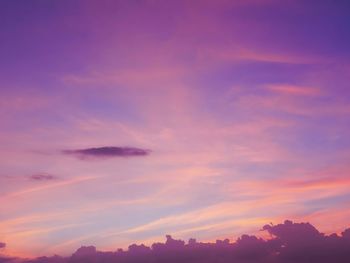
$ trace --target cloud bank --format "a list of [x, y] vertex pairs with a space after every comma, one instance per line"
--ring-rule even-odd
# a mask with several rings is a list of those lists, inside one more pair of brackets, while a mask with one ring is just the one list
[[64, 150], [62, 151], [64, 154], [73, 155], [78, 157], [82, 159], [90, 157], [96, 158], [117, 157], [130, 157], [145, 156], [150, 154], [150, 150], [137, 148], [133, 147], [122, 147], [110, 146], [106, 146], [104, 147], [99, 147], [82, 149], [68, 150]]
[[28, 263], [83, 263], [87, 262], [94, 263], [103, 262], [107, 263], [111, 262], [134, 263], [138, 262], [147, 263], [152, 263], [156, 262], [163, 263], [191, 263], [195, 262], [208, 263], [244, 263], [262, 262], [265, 263], [285, 263], [289, 262], [302, 263], [306, 262], [329, 263], [334, 262], [341, 263], [350, 262], [350, 228], [342, 232], [341, 235], [333, 234], [328, 236], [321, 233], [313, 226], [308, 223], [293, 223], [292, 221], [286, 220], [283, 224], [273, 225], [265, 225], [262, 230], [271, 234], [271, 239], [267, 240], [253, 236], [247, 235], [243, 235], [232, 243], [228, 239], [222, 240], [218, 240], [214, 243], [206, 243], [198, 242], [194, 239], [190, 239], [187, 244], [181, 240], [176, 240], [167, 234], [165, 243], [154, 243], [149, 247], [142, 244], [140, 245], [134, 244], [130, 245], [126, 251], [119, 249], [113, 252], [103, 252], [99, 251], [93, 246], [82, 246], [71, 256], [66, 258], [57, 256], [51, 257], [42, 257], [30, 260], [22, 260]]

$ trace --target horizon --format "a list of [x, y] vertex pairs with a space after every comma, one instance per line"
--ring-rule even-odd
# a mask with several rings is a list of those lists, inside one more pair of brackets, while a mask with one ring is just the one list
[[[191, 237], [187, 242], [180, 239], [175, 239], [170, 235], [165, 235], [165, 242], [154, 242], [149, 245], [142, 243], [132, 243], [126, 249], [122, 248], [115, 248], [114, 250], [104, 251], [100, 250], [92, 245], [82, 245], [69, 255], [60, 255], [56, 254], [50, 255], [40, 256], [32, 258], [20, 257], [13, 257], [0, 254], [0, 262], [6, 263], [17, 262], [42, 263], [87, 262], [126, 262], [153, 262], [159, 260], [164, 261], [172, 260], [184, 262], [191, 262], [194, 260], [199, 260], [207, 262], [217, 262], [218, 258], [223, 262], [263, 262], [292, 262], [293, 260], [299, 262], [310, 262], [310, 260], [317, 260], [317, 262], [329, 262], [330, 259], [339, 262], [347, 262], [350, 258], [350, 253], [348, 249], [350, 246], [350, 228], [345, 229], [339, 234], [334, 233], [327, 235], [321, 232], [308, 222], [294, 222], [286, 219], [283, 223], [279, 223], [275, 225], [272, 223], [266, 224], [258, 231], [264, 231], [269, 234], [269, 238], [262, 238], [256, 235], [242, 234], [233, 241], [229, 238], [221, 239], [216, 239], [215, 242], [203, 242]], [[0, 249], [6, 247], [6, 244], [0, 242]]]
[[347, 1], [211, 0], [75, 0], [0, 0], [0, 255], [34, 257], [55, 254], [68, 255], [83, 244], [90, 244], [107, 251], [116, 245], [123, 248], [134, 242], [151, 244], [170, 234], [176, 239], [187, 240], [192, 237], [205, 241], [212, 241], [230, 236], [238, 237], [245, 233], [260, 236], [259, 228], [267, 223], [278, 224], [287, 218], [295, 222], [309, 222], [323, 233], [339, 233], [349, 227], [350, 209], [350, 32], [350, 5]]

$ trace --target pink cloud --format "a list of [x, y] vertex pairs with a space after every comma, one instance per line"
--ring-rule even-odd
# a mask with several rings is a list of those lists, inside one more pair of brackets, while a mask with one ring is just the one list
[[268, 85], [267, 88], [269, 90], [273, 92], [274, 92], [287, 95], [304, 96], [318, 96], [322, 95], [322, 93], [320, 89], [311, 87], [298, 86], [294, 85], [290, 85], [286, 84], [287, 85], [280, 84], [282, 85], [275, 84], [273, 85]]

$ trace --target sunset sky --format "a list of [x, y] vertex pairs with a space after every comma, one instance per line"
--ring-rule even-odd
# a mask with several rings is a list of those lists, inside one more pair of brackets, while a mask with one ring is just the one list
[[114, 250], [135, 242], [148, 244], [163, 240], [166, 233], [185, 240], [193, 236], [201, 241], [212, 241], [225, 237], [235, 238], [243, 233], [258, 233], [262, 226], [270, 222], [277, 223], [287, 219], [310, 222], [325, 233], [337, 232], [349, 227], [350, 209], [350, 6], [349, 1], [236, 0], [0, 0], [0, 242], [6, 243], [0, 254], [28, 257], [57, 254], [68, 255], [81, 245], [93, 245], [102, 250]]

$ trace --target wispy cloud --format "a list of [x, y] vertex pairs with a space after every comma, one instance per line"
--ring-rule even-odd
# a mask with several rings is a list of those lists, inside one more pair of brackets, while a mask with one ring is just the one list
[[2, 196], [1, 199], [11, 198], [24, 195], [35, 192], [40, 192], [40, 191], [58, 187], [71, 185], [90, 180], [93, 180], [98, 178], [100, 177], [94, 176], [87, 176], [83, 177], [80, 177], [69, 180], [50, 184], [42, 186], [34, 187], [9, 193], [9, 194]]
[[317, 96], [321, 95], [321, 90], [317, 88], [311, 87], [301, 86], [286, 84], [276, 84], [272, 85], [268, 85], [267, 88], [268, 90], [276, 93], [288, 95], [303, 96]]
[[72, 155], [79, 157], [80, 159], [84, 159], [88, 157], [100, 158], [113, 157], [128, 157], [145, 156], [150, 154], [150, 150], [137, 148], [133, 147], [122, 147], [110, 146], [107, 146], [103, 147], [99, 147], [82, 149], [70, 150], [65, 150], [61, 151], [65, 154]]
[[308, 56], [303, 56], [296, 54], [291, 54], [280, 52], [267, 52], [262, 49], [258, 50], [247, 49], [238, 47], [234, 48], [230, 47], [222, 47], [222, 49], [216, 48], [212, 49], [204, 48], [200, 50], [202, 57], [214, 59], [218, 60], [229, 61], [234, 63], [238, 63], [248, 61], [254, 62], [269, 63], [292, 64], [310, 64], [314, 63], [319, 59]]

